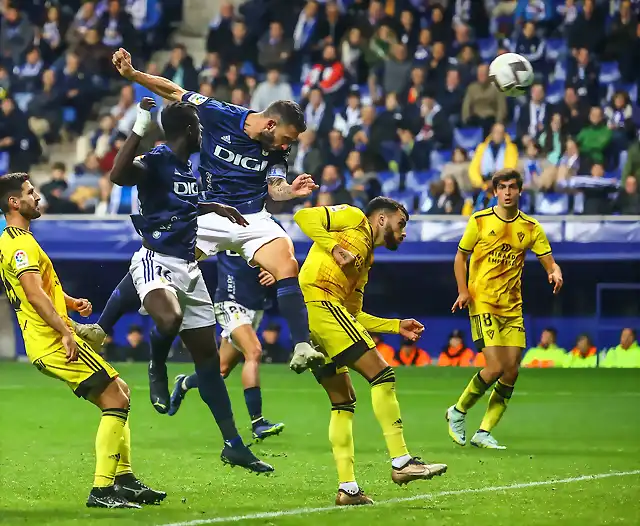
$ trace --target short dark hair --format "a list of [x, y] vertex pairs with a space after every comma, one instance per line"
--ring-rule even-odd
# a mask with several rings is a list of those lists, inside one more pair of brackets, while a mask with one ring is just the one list
[[141, 326], [136, 324], [132, 324], [134, 325], [130, 325], [128, 329], [127, 334], [135, 333], [136, 332], [140, 334], [143, 334], [143, 331]]
[[545, 327], [547, 328], [543, 329], [543, 332], [548, 332], [552, 334], [555, 340], [557, 337], [557, 330], [553, 327]]
[[30, 180], [30, 177], [27, 173], [21, 172], [11, 173], [1, 176], [0, 177], [0, 209], [5, 216], [8, 213], [9, 209], [8, 201], [10, 197], [19, 197], [22, 193], [22, 187], [23, 183]]
[[405, 206], [401, 203], [388, 197], [379, 196], [371, 200], [368, 204], [365, 211], [365, 215], [369, 217], [378, 212], [388, 212], [393, 213], [400, 210], [405, 216], [408, 222], [409, 218], [409, 214]]
[[503, 169], [494, 173], [492, 180], [492, 186], [494, 190], [497, 190], [498, 184], [514, 179], [516, 180], [519, 190], [522, 190], [523, 184], [523, 180], [520, 172], [514, 169]]
[[61, 162], [55, 162], [51, 165], [51, 169], [52, 171], [56, 170], [60, 170], [64, 172], [66, 172], [67, 169], [65, 163]]
[[294, 126], [297, 132], [302, 133], [307, 130], [304, 114], [301, 108], [296, 102], [287, 100], [280, 100], [274, 102], [267, 107], [264, 112], [265, 116], [277, 117], [282, 124]]
[[197, 119], [197, 111], [194, 105], [187, 102], [175, 101], [170, 103], [162, 110], [161, 117], [161, 121], [165, 136], [167, 140], [174, 140], [185, 134], [187, 127], [193, 123], [194, 115]]

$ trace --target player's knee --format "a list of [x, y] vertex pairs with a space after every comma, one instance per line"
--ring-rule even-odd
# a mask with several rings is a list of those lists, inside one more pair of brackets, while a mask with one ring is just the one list
[[253, 345], [249, 346], [245, 351], [245, 361], [250, 362], [260, 363], [262, 358], [262, 348], [258, 341]]
[[156, 316], [155, 322], [159, 331], [165, 335], [178, 334], [180, 327], [182, 323], [182, 315], [178, 312], [167, 311], [169, 312], [164, 312]]
[[226, 361], [221, 361], [220, 364], [220, 372], [221, 376], [225, 379], [228, 378], [229, 374], [230, 374], [232, 369], [229, 363], [225, 362]]
[[299, 266], [297, 260], [291, 254], [291, 256], [283, 258], [281, 262], [278, 263], [276, 275], [275, 273], [274, 276], [277, 280], [280, 280], [292, 277], [297, 277], [299, 273]]
[[497, 364], [490, 364], [488, 363], [484, 369], [482, 375], [483, 379], [489, 383], [493, 383], [504, 374], [504, 369], [501, 365]]
[[519, 367], [516, 363], [508, 366], [504, 368], [504, 371], [501, 377], [502, 381], [509, 385], [514, 385], [518, 377], [519, 373]]

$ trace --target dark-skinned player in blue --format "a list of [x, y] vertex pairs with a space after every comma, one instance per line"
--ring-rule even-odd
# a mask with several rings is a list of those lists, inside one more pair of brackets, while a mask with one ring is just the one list
[[261, 461], [244, 445], [235, 425], [228, 393], [220, 371], [220, 361], [215, 338], [215, 315], [212, 302], [196, 259], [196, 236], [198, 216], [208, 209], [199, 205], [199, 187], [189, 161], [190, 155], [199, 150], [202, 138], [200, 123], [195, 105], [187, 102], [172, 102], [164, 108], [161, 116], [166, 142], [143, 155], [135, 156], [141, 140], [152, 119], [150, 110], [155, 104], [153, 99], [145, 98], [138, 107], [138, 114], [132, 131], [117, 156], [110, 176], [113, 183], [122, 186], [137, 186], [140, 205], [140, 214], [132, 216], [134, 227], [142, 239], [142, 248], [133, 255], [129, 272], [143, 308], [151, 317], [159, 331], [165, 334], [179, 334], [192, 357], [199, 380], [200, 396], [210, 409], [222, 434], [225, 443], [220, 457], [225, 463], [241, 466], [256, 472], [274, 471], [271, 466]]

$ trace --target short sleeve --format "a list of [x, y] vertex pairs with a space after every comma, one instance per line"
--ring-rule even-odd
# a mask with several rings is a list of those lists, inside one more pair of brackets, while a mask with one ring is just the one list
[[467, 226], [459, 243], [458, 248], [461, 251], [467, 253], [471, 253], [478, 241], [479, 236], [479, 232], [476, 218], [472, 216], [469, 220]]
[[40, 272], [40, 251], [39, 247], [33, 238], [29, 235], [24, 235], [19, 238], [20, 243], [13, 243], [9, 251], [11, 255], [9, 263], [9, 267], [11, 271], [18, 279], [24, 274], [30, 272]]
[[358, 208], [348, 205], [323, 206], [326, 215], [327, 231], [341, 231], [350, 228], [354, 228], [361, 224], [364, 218], [363, 212]]
[[196, 107], [200, 120], [211, 124], [224, 118], [228, 119], [238, 112], [233, 111], [234, 107], [214, 99], [195, 92], [189, 91], [184, 94], [182, 98], [183, 102], [188, 102], [192, 104]]
[[201, 106], [210, 101], [213, 101], [210, 98], [199, 93], [191, 91], [187, 91], [183, 96], [181, 101], [186, 102], [196, 105], [194, 106]]
[[540, 224], [536, 223], [533, 229], [532, 236], [532, 243], [530, 247], [531, 251], [538, 257], [542, 257], [551, 254], [552, 252], [550, 245], [545, 232]]

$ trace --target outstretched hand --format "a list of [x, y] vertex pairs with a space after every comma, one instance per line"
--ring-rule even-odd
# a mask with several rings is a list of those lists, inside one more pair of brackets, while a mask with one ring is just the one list
[[315, 190], [319, 188], [315, 183], [312, 176], [306, 173], [300, 175], [292, 182], [291, 187], [292, 192], [295, 197], [302, 197], [300, 198], [308, 197]]
[[120, 48], [116, 51], [115, 51], [112, 57], [112, 62], [118, 71], [121, 76], [128, 80], [132, 80], [136, 70], [135, 69], [132, 64], [131, 54], [123, 48]]

